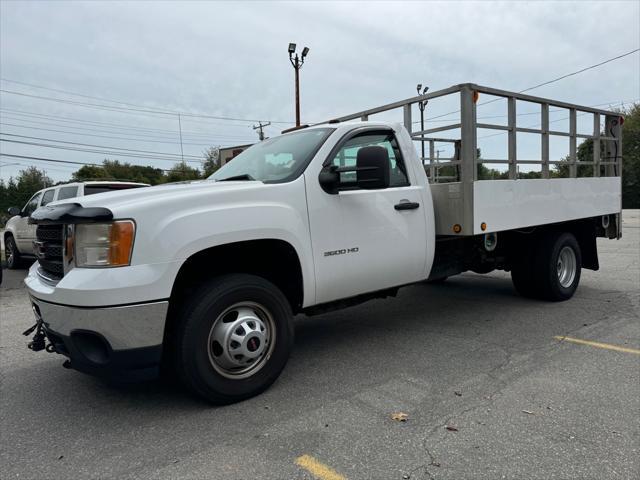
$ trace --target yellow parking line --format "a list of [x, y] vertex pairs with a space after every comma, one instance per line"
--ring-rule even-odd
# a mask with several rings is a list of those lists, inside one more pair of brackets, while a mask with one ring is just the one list
[[612, 350], [626, 353], [630, 353], [640, 355], [640, 350], [632, 348], [618, 346], [616, 345], [598, 342], [578, 339], [569, 337], [561, 336], [554, 336], [554, 339], [561, 341], [571, 342], [572, 343], [591, 346], [599, 348]]
[[311, 456], [305, 454], [296, 459], [296, 464], [311, 473], [315, 477], [321, 480], [346, 480], [346, 477], [341, 475], [331, 468], [323, 464]]

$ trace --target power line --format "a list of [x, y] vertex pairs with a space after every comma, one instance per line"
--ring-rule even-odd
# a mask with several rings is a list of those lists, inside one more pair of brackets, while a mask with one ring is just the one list
[[[158, 137], [132, 138], [120, 137], [116, 137], [109, 135], [100, 135], [91, 133], [73, 132], [66, 130], [59, 130], [54, 128], [32, 127], [25, 125], [19, 125], [14, 123], [0, 122], [0, 125], [5, 125], [9, 127], [20, 128], [25, 128], [31, 130], [39, 130], [45, 132], [50, 132], [63, 133], [69, 135], [78, 135], [86, 137], [108, 138], [114, 140], [123, 140], [133, 142], [156, 143], [164, 143], [172, 145], [178, 145], [178, 142], [171, 142], [167, 140], [159, 140]], [[201, 147], [209, 147], [220, 141], [218, 139], [214, 142], [204, 143], [184, 142], [184, 145], [191, 145]], [[248, 141], [250, 140], [238, 139], [238, 140], [222, 142], [228, 145], [232, 145]]]
[[[88, 124], [92, 124], [100, 126], [108, 126], [121, 129], [126, 129], [161, 132], [165, 132], [175, 134], [175, 130], [160, 129], [154, 128], [148, 128], [119, 123], [115, 124], [106, 122], [102, 122], [55, 115], [38, 113], [6, 108], [0, 108], [0, 110], [25, 116], [31, 116], [70, 122]], [[250, 128], [250, 124], [233, 124], [227, 123], [201, 122], [210, 125], [232, 127]], [[207, 135], [207, 132], [189, 132], [185, 131], [184, 134], [201, 135]]]
[[[25, 93], [12, 90], [0, 89], [2, 93], [26, 97], [72, 105], [118, 112], [138, 114], [138, 113], [156, 115], [167, 115], [174, 116], [181, 115], [186, 117], [203, 118], [231, 121], [258, 122], [258, 119], [252, 119], [210, 115], [206, 114], [199, 114], [177, 111], [153, 109], [141, 106], [137, 107], [122, 107], [111, 105], [99, 104], [45, 96]], [[288, 125], [294, 122], [270, 120], [275, 124], [284, 124]]]
[[528, 88], [519, 92], [519, 93], [523, 93], [558, 81], [584, 72], [598, 67], [640, 51], [640, 48], [636, 48], [636, 49], [601, 62], [584, 68], [580, 70], [566, 74], [556, 78], [539, 84]]
[[[566, 78], [598, 67], [640, 51], [640, 47], [636, 49], [598, 63], [564, 75], [541, 83], [537, 85], [527, 88], [518, 92], [519, 93], [523, 93], [558, 81]], [[450, 112], [426, 119], [428, 121], [444, 117], [445, 116], [460, 112], [459, 108], [458, 110]], [[498, 98], [479, 104], [480, 105], [484, 105], [501, 100]]]
[[139, 153], [147, 153], [163, 155], [174, 157], [178, 159], [184, 156], [195, 158], [201, 158], [201, 156], [191, 155], [181, 155], [172, 153], [155, 151], [141, 150], [109, 146], [89, 144], [52, 139], [39, 137], [35, 137], [1, 132], [0, 135], [37, 140], [59, 143], [81, 146], [119, 150], [121, 150]]
[[[0, 156], [14, 158], [32, 160], [46, 162], [87, 166], [104, 167], [104, 165], [93, 163], [72, 161], [66, 160], [53, 159], [46, 157], [41, 157], [29, 156], [10, 154], [0, 152]], [[155, 167], [150, 167], [165, 172], [169, 172], [173, 170], [159, 169]], [[136, 165], [145, 167], [147, 167], [143, 165]]]
[[[134, 135], [146, 136], [161, 136], [165, 137], [169, 136], [178, 137], [178, 132], [174, 130], [169, 130], [149, 128], [141, 128], [123, 124], [118, 125], [100, 122], [94, 122], [87, 120], [68, 120], [64, 117], [55, 118], [55, 116], [32, 114], [17, 113], [13, 110], [0, 108], [0, 118], [6, 118], [45, 125], [53, 125], [74, 128], [78, 128], [85, 131], [86, 127], [81, 127], [75, 124], [87, 125], [94, 127], [100, 127], [100, 130], [90, 129], [89, 130], [107, 133], [114, 133], [118, 134], [131, 135], [132, 130]], [[245, 139], [249, 135], [223, 134], [214, 134], [206, 132], [199, 132], [183, 131], [184, 137], [198, 137], [209, 138], [213, 137], [236, 138], [241, 138]], [[109, 130], [115, 130], [115, 132]]]
[[[113, 156], [137, 158], [165, 161], [180, 162], [180, 159], [174, 159], [163, 157], [158, 157], [147, 155], [133, 153], [117, 152], [112, 151], [91, 149], [72, 147], [66, 147], [58, 145], [52, 145], [35, 142], [30, 142], [0, 138], [0, 142], [5, 142], [9, 143], [33, 146], [70, 151], [74, 151], [88, 153], [93, 153], [102, 155]], [[184, 160], [189, 162], [201, 164], [201, 161], [191, 160]]]

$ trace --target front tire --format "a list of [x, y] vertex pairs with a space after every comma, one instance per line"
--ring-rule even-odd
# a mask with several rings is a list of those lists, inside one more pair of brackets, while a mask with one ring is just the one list
[[186, 301], [180, 313], [179, 326], [176, 332], [175, 367], [183, 383], [195, 393], [216, 404], [226, 404], [236, 402], [257, 395], [269, 387], [277, 378], [286, 364], [293, 344], [294, 335], [291, 308], [286, 298], [276, 286], [261, 277], [243, 274], [223, 275], [203, 285]]
[[8, 269], [18, 269], [21, 264], [21, 256], [14, 239], [12, 235], [8, 235], [5, 240], [5, 248], [6, 264]]

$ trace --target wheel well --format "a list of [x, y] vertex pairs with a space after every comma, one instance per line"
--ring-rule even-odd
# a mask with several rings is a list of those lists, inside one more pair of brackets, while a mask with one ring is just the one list
[[531, 247], [540, 242], [543, 236], [549, 232], [559, 233], [566, 232], [573, 234], [576, 238], [580, 247], [582, 258], [582, 268], [593, 270], [598, 270], [599, 268], [596, 239], [596, 221], [601, 217], [597, 217], [554, 224], [536, 228], [527, 233], [513, 232], [513, 236], [510, 239], [510, 251], [512, 260], [523, 254], [521, 248], [523, 245]]
[[189, 292], [214, 276], [230, 273], [244, 273], [256, 275], [266, 279], [278, 287], [289, 301], [293, 312], [297, 312], [301, 309], [303, 301], [303, 283], [301, 265], [295, 249], [285, 241], [273, 239], [263, 239], [227, 244], [209, 248], [194, 254], [185, 261], [179, 271], [173, 286], [170, 301], [170, 308], [178, 306]]

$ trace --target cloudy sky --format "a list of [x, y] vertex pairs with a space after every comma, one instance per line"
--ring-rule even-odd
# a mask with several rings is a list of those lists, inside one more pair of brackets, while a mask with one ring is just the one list
[[[640, 2], [355, 2], [26, 2], [0, 1], [0, 113], [2, 138], [0, 154], [100, 163], [105, 157], [168, 168], [181, 156], [177, 112], [181, 112], [184, 156], [195, 165], [207, 145], [232, 145], [256, 141], [255, 120], [272, 121], [267, 135], [274, 135], [294, 121], [293, 72], [285, 52], [290, 41], [311, 49], [301, 73], [303, 122], [313, 122], [412, 96], [418, 82], [429, 86], [432, 91], [465, 81], [518, 91], [639, 48], [640, 44]], [[588, 105], [614, 106], [640, 100], [640, 56], [637, 52], [618, 60], [532, 91], [538, 95]], [[0, 158], [0, 177], [6, 179], [30, 164], [38, 165], [57, 181], [67, 179], [77, 166], [4, 156]], [[452, 111], [445, 101], [428, 105], [427, 118]], [[504, 107], [493, 103], [485, 112], [499, 117]], [[538, 117], [525, 106], [518, 112], [534, 114], [522, 120], [534, 125]], [[535, 157], [534, 147], [522, 154]], [[500, 149], [491, 142], [485, 149]]]

